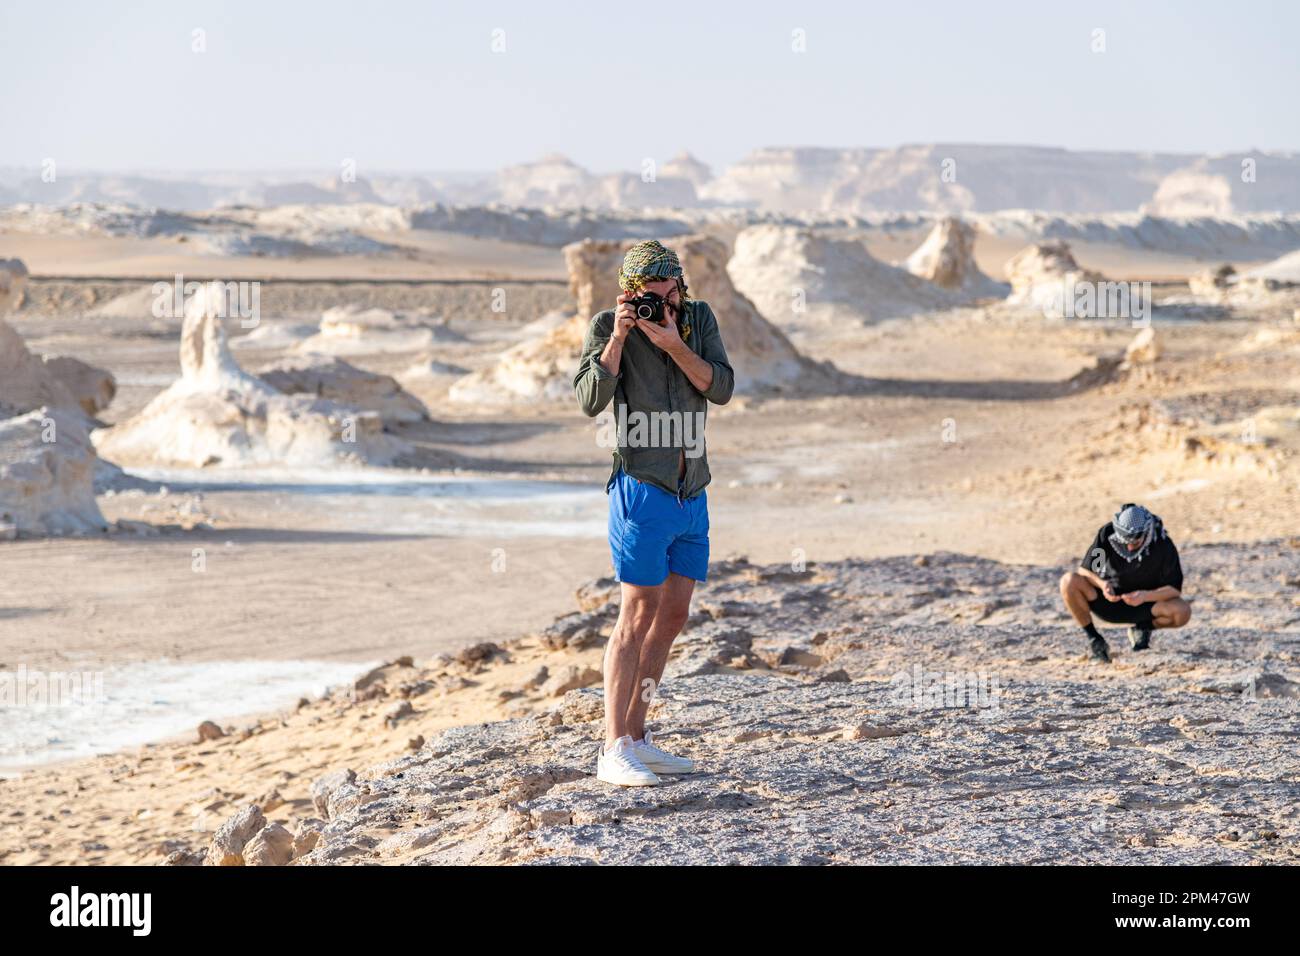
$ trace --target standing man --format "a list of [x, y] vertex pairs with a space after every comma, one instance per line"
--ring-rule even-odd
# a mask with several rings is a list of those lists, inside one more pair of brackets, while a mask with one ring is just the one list
[[1091, 657], [1100, 663], [1110, 663], [1109, 647], [1092, 622], [1093, 614], [1108, 622], [1130, 624], [1129, 637], [1133, 651], [1148, 649], [1153, 628], [1181, 628], [1191, 617], [1190, 605], [1181, 595], [1183, 576], [1178, 551], [1159, 518], [1142, 506], [1128, 502], [1098, 532], [1079, 569], [1063, 574], [1059, 586], [1066, 607], [1088, 637]]
[[624, 256], [616, 307], [592, 317], [573, 384], [582, 410], [593, 418], [613, 402], [618, 441], [607, 489], [610, 499], [608, 530], [615, 575], [621, 584], [621, 609], [604, 656], [605, 739], [598, 760], [597, 779], [619, 786], [658, 785], [659, 774], [691, 773], [693, 762], [657, 748], [645, 726], [648, 707], [665, 667], [671, 645], [686, 622], [695, 582], [706, 580], [709, 548], [706, 487], [710, 480], [703, 436], [708, 403], [725, 404], [732, 395], [734, 379], [713, 312], [705, 302], [690, 300], [677, 254], [653, 239], [633, 246]]

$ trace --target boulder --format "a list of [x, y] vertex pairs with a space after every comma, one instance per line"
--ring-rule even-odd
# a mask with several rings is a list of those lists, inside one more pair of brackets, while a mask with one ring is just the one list
[[1152, 364], [1158, 360], [1162, 353], [1162, 344], [1153, 325], [1139, 331], [1126, 348], [1124, 356], [1124, 363], [1126, 367]]
[[905, 267], [911, 273], [949, 291], [963, 293], [974, 298], [1004, 296], [1007, 292], [1005, 285], [996, 282], [979, 270], [974, 254], [976, 229], [955, 217], [944, 217], [936, 223], [921, 246], [906, 260]]
[[223, 729], [215, 722], [208, 720], [201, 723], [197, 730], [197, 739], [199, 743], [207, 742], [219, 739], [226, 735]]
[[17, 259], [0, 259], [0, 319], [12, 310], [16, 310], [21, 303], [28, 273], [24, 263]]
[[315, 809], [325, 819], [329, 819], [329, 799], [332, 794], [343, 787], [352, 784], [357, 779], [354, 771], [345, 768], [326, 775], [313, 782], [310, 791]]
[[1067, 296], [1072, 296], [1075, 285], [1085, 282], [1100, 282], [1104, 280], [1099, 274], [1083, 269], [1076, 261], [1068, 244], [1063, 241], [1057, 240], [1032, 245], [1013, 256], [1006, 264], [1006, 274], [1013, 288], [1005, 303], [1011, 307], [1034, 309], [1049, 317], [1060, 317], [1064, 315]]
[[104, 530], [107, 524], [97, 505], [94, 493], [94, 477], [97, 460], [95, 451], [81, 418], [61, 409], [43, 407], [21, 415], [0, 419], [0, 524], [10, 527], [13, 535], [51, 535], [82, 534]]
[[569, 664], [559, 668], [542, 684], [540, 691], [544, 697], [559, 697], [570, 691], [600, 683], [602, 679], [601, 672], [592, 667]]
[[70, 356], [45, 356], [42, 360], [49, 373], [67, 388], [78, 405], [87, 415], [92, 417], [109, 406], [116, 394], [116, 379], [111, 373]]
[[204, 864], [212, 866], [244, 866], [244, 850], [249, 841], [267, 825], [261, 809], [252, 803], [242, 809], [218, 828], [208, 849]]
[[1208, 269], [1189, 277], [1188, 281], [1189, 289], [1193, 295], [1217, 299], [1237, 280], [1236, 269], [1230, 264], [1226, 263], [1215, 269]]
[[259, 830], [244, 846], [242, 853], [244, 866], [284, 866], [291, 862], [294, 856], [295, 839], [292, 833], [279, 823], [273, 823]]
[[88, 425], [81, 405], [70, 389], [59, 379], [41, 359], [30, 352], [20, 335], [4, 320], [0, 318], [0, 418], [25, 413], [45, 406], [70, 412]]

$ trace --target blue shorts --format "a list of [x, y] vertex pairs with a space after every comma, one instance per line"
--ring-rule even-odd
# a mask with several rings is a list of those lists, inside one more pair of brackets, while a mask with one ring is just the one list
[[709, 555], [707, 496], [703, 491], [695, 497], [681, 500], [658, 487], [631, 477], [620, 470], [611, 483], [608, 532], [615, 575], [620, 582], [642, 586], [656, 586], [663, 583], [671, 572], [702, 582], [706, 580]]

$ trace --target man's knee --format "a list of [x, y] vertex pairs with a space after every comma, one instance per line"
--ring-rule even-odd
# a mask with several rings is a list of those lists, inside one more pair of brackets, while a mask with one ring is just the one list
[[615, 639], [623, 641], [638, 641], [644, 638], [654, 621], [659, 608], [658, 595], [652, 593], [625, 595], [620, 610], [614, 634]]
[[1089, 592], [1091, 588], [1087, 579], [1076, 571], [1066, 571], [1059, 580], [1059, 589], [1062, 596], [1068, 600], [1072, 593], [1076, 593], [1085, 598], [1090, 599]]
[[1163, 616], [1167, 619], [1169, 627], [1182, 627], [1189, 622], [1191, 615], [1191, 608], [1189, 603], [1182, 599], [1174, 599], [1163, 603], [1166, 605]]

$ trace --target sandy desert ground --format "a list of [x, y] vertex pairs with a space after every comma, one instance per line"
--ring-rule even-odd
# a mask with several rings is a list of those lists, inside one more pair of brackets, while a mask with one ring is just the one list
[[[560, 249], [428, 234], [404, 257], [188, 258], [163, 240], [56, 238], [0, 233], [0, 255], [23, 258], [32, 274], [23, 306], [8, 319], [35, 352], [76, 355], [114, 373], [118, 395], [97, 417], [105, 426], [128, 422], [177, 377], [180, 322], [109, 305], [172, 272], [262, 280], [265, 323], [286, 337], [232, 335], [232, 353], [250, 370], [293, 356], [301, 335], [335, 305], [426, 311], [440, 320], [433, 348], [348, 353], [350, 363], [398, 378], [430, 415], [391, 429], [414, 450], [405, 467], [358, 471], [148, 469], [105, 483], [97, 502], [115, 529], [107, 535], [0, 542], [6, 589], [0, 612], [0, 666], [121, 672], [139, 663], [326, 662], [363, 679], [273, 716], [231, 713], [214, 697], [203, 714], [228, 732], [201, 745], [186, 737], [34, 769], [0, 782], [6, 816], [0, 862], [194, 862], [247, 802], [300, 836], [303, 862], [636, 860], [629, 843], [608, 835], [609, 820], [641, 818], [642, 836], [679, 837], [681, 860], [765, 860], [741, 808], [769, 810], [791, 852], [784, 860], [1096, 859], [1130, 862], [1126, 847], [1169, 861], [1296, 860], [1294, 715], [1300, 609], [1299, 327], [1286, 294], [1262, 306], [1157, 312], [1158, 360], [1119, 367], [1135, 331], [1128, 321], [1053, 320], [983, 302], [866, 324], [790, 325], [786, 334], [806, 358], [835, 363], [837, 389], [740, 396], [710, 416], [710, 497], [716, 581], [702, 587], [661, 715], [718, 734], [680, 741], [704, 760], [724, 761], [723, 741], [742, 741], [751, 767], [818, 764], [793, 783], [772, 777], [739, 789], [717, 775], [644, 801], [603, 796], [575, 776], [590, 724], [600, 638], [559, 636], [580, 587], [589, 630], [610, 623], [596, 580], [608, 573], [602, 490], [609, 454], [572, 403], [523, 400], [482, 407], [448, 397], [457, 376], [491, 367], [507, 349], [536, 338], [538, 318], [574, 307]], [[1126, 499], [1149, 503], [1186, 553], [1195, 620], [1139, 664], [1126, 657], [1104, 676], [1090, 670], [1054, 598], [1055, 576], [1078, 558], [1097, 527]], [[947, 671], [992, 670], [1020, 696], [997, 728], [964, 711], [891, 716], [882, 681], [914, 662]], [[1079, 264], [1112, 277], [1155, 280], [1158, 297], [1183, 298], [1204, 260], [1078, 243]], [[978, 831], [978, 803], [952, 805], [947, 827], [905, 846], [897, 836], [927, 800], [975, 800], [1011, 793], [994, 830]], [[879, 814], [869, 833], [819, 832], [805, 820], [829, 794], [864, 792]], [[1254, 771], [1214, 749], [1253, 731], [1228, 700], [1252, 666], [1264, 682]], [[532, 776], [464, 769], [467, 748], [519, 753], [543, 738]], [[1050, 833], [1051, 806], [1078, 799], [1079, 827], [1102, 815], [1092, 843]], [[763, 620], [737, 647], [700, 651], [729, 612]], [[769, 728], [756, 738], [730, 717], [748, 696], [734, 680], [763, 680], [748, 721]], [[977, 244], [978, 264], [997, 279], [1019, 243]], [[936, 746], [953, 768], [982, 750], [980, 767], [940, 780], [924, 769]], [[882, 261], [903, 259], [925, 234], [867, 243]], [[465, 792], [419, 798], [420, 776], [466, 778]], [[1063, 789], [1026, 794], [1006, 781], [1033, 768]], [[1018, 819], [1043, 837], [1034, 856], [1013, 833]], [[1121, 777], [1097, 764], [1097, 747], [1125, 757]], [[732, 836], [709, 852], [702, 834], [721, 825]], [[359, 775], [315, 790], [314, 781], [345, 769]], [[685, 823], [664, 823], [669, 808], [700, 810]], [[511, 306], [496, 314], [487, 303], [504, 286]], [[411, 377], [412, 365], [433, 359], [436, 373]]]

